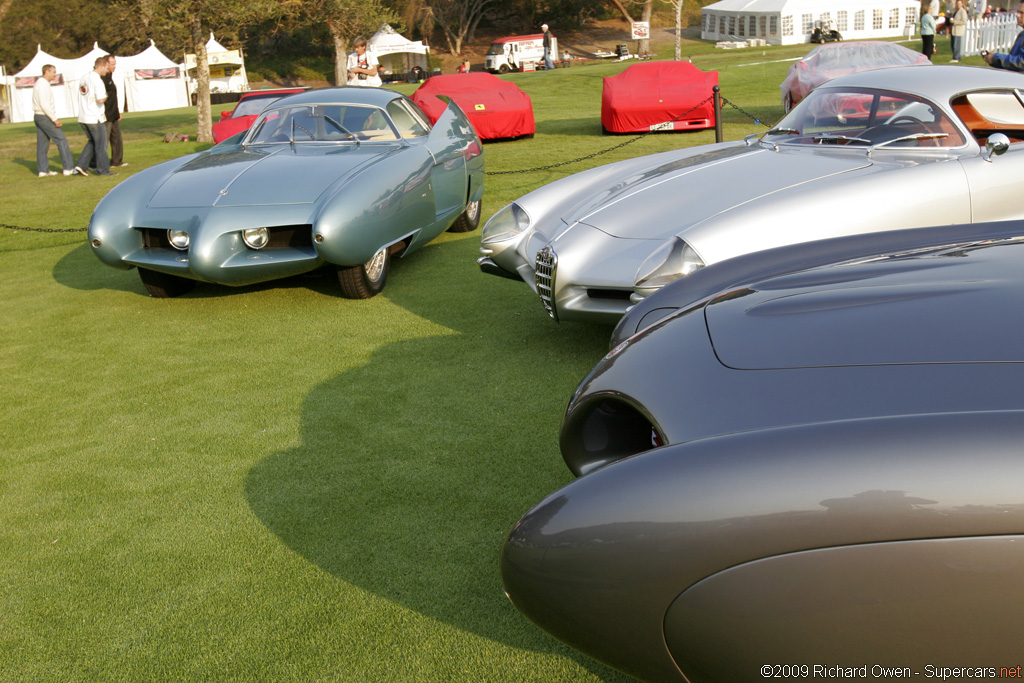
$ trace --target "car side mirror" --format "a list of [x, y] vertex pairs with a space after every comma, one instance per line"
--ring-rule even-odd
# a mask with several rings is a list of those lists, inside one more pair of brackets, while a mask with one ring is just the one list
[[231, 117], [233, 110], [225, 110], [220, 112], [220, 117], [222, 121], [227, 119]]
[[988, 153], [984, 160], [991, 162], [993, 157], [1004, 154], [1009, 149], [1010, 141], [1006, 135], [1001, 133], [994, 133], [987, 138], [986, 145]]

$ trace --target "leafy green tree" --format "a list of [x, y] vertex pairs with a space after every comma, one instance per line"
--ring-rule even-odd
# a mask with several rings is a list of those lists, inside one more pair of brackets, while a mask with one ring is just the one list
[[381, 4], [380, 0], [308, 0], [301, 5], [301, 11], [310, 21], [327, 25], [333, 45], [336, 85], [344, 85], [348, 80], [347, 68], [348, 42], [361, 35], [367, 38], [384, 23], [397, 24], [396, 30], [401, 30], [398, 14], [392, 9]]
[[[627, 22], [631, 23], [638, 21], [650, 22], [653, 11], [653, 0], [608, 0], [621, 13]], [[650, 46], [649, 39], [644, 39], [639, 41], [639, 52], [642, 54], [650, 52]], [[640, 11], [640, 16], [639, 20], [634, 18], [630, 11], [635, 12], [638, 8]]]

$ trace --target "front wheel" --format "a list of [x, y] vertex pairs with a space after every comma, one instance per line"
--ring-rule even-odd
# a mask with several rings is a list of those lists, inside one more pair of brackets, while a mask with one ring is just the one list
[[465, 210], [455, 221], [448, 231], [455, 233], [470, 232], [474, 230], [479, 226], [481, 214], [481, 201], [477, 200], [468, 203]]
[[500, 74], [505, 74], [509, 73], [511, 69], [510, 68], [507, 64], [504, 63], [500, 65], [499, 70]]
[[195, 285], [195, 281], [190, 279], [142, 268], [138, 268], [140, 278], [149, 295], [155, 298], [172, 298], [191, 291]]
[[380, 250], [366, 263], [350, 267], [339, 267], [337, 273], [343, 297], [353, 299], [368, 299], [381, 292], [385, 286], [389, 271], [391, 258], [389, 249], [385, 247]]

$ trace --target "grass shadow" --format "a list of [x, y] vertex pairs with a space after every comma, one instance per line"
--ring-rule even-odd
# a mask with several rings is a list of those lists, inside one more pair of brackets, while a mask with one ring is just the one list
[[[526, 286], [481, 275], [473, 262], [476, 240], [463, 239], [425, 248], [383, 294], [407, 311], [438, 325], [439, 334], [381, 346], [364, 365], [321, 382], [305, 399], [301, 416], [301, 445], [261, 461], [247, 476], [246, 495], [254, 514], [288, 546], [332, 575], [425, 615], [508, 646], [572, 658], [604, 682], [631, 680], [559, 644], [523, 619], [504, 596], [497, 567], [499, 550], [508, 530], [523, 512], [570, 477], [557, 452], [557, 430], [564, 403], [580, 378], [606, 350], [609, 327], [551, 323]], [[443, 292], [423, 286], [428, 268], [445, 272]], [[488, 290], [488, 306], [481, 308], [480, 290]], [[474, 396], [472, 403], [453, 401], [452, 396]], [[518, 425], [533, 425], [525, 435]]]

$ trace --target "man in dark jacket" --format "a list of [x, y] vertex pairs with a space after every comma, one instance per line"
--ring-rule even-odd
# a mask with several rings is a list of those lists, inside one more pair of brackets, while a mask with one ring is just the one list
[[127, 166], [123, 161], [123, 145], [119, 122], [121, 117], [118, 104], [117, 89], [113, 81], [113, 75], [116, 65], [116, 58], [112, 55], [108, 55], [108, 70], [106, 75], [102, 77], [107, 93], [107, 98], [105, 103], [106, 127], [107, 135], [110, 145], [110, 167]]

